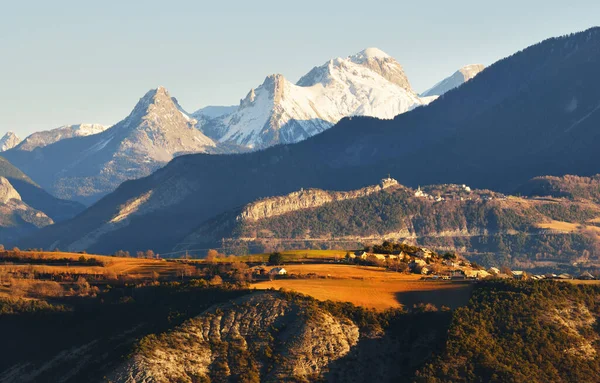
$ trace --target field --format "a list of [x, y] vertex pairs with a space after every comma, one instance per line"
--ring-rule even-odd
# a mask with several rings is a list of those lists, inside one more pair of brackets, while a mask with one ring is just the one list
[[[583, 230], [592, 230], [600, 233], [600, 227], [592, 225], [582, 225], [577, 223], [573, 223], [561, 221], [552, 221], [550, 222], [537, 224], [541, 228], [559, 231], [571, 233], [572, 232], [577, 232]], [[597, 222], [596, 220], [592, 220], [589, 222]]]
[[470, 296], [471, 290], [471, 284], [445, 281], [427, 281], [421, 280], [419, 275], [388, 272], [381, 268], [348, 265], [320, 264], [311, 265], [290, 265], [285, 267], [289, 274], [316, 274], [317, 278], [299, 279], [287, 278], [255, 283], [251, 287], [258, 289], [281, 288], [298, 292], [315, 297], [316, 299], [351, 302], [356, 305], [379, 310], [402, 307], [411, 307], [415, 304], [422, 303], [430, 303], [438, 307], [445, 306], [453, 308], [466, 304]]
[[184, 275], [191, 275], [197, 268], [178, 262], [153, 259], [129, 258], [58, 252], [38, 252], [24, 251], [14, 252], [0, 252], [0, 297], [21, 297], [25, 298], [51, 296], [58, 296], [67, 291], [78, 286], [81, 291], [94, 294], [95, 290], [91, 288], [89, 283], [98, 284], [112, 284], [119, 280], [121, 284], [160, 279], [165, 280], [177, 278]]
[[[74, 253], [58, 252], [30, 252], [22, 251], [19, 255], [32, 261], [26, 264], [14, 263], [0, 264], [0, 269], [26, 268], [37, 272], [58, 273], [83, 274], [99, 274], [108, 272], [112, 272], [118, 275], [135, 275], [143, 277], [151, 276], [155, 272], [162, 276], [176, 276], [178, 272], [186, 269], [187, 265], [181, 263], [156, 259], [128, 258]], [[102, 265], [96, 265], [90, 266], [78, 264], [82, 257], [88, 260], [97, 260]], [[71, 260], [74, 264], [65, 263], [55, 264], [51, 262], [57, 260]]]

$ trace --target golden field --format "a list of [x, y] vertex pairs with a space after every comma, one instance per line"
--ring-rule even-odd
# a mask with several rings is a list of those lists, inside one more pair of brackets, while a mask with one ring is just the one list
[[384, 310], [390, 308], [409, 307], [420, 302], [431, 303], [439, 307], [444, 306], [453, 308], [466, 304], [470, 296], [471, 290], [471, 284], [446, 281], [422, 281], [420, 275], [389, 272], [382, 268], [333, 264], [311, 264], [309, 265], [297, 265], [283, 266], [291, 274], [315, 274], [321, 278], [298, 279], [288, 278], [255, 283], [250, 286], [257, 289], [281, 288], [294, 291], [312, 296], [316, 299], [349, 302], [361, 306], [378, 310]]
[[[157, 259], [128, 258], [87, 254], [60, 252], [36, 252], [22, 251], [18, 254], [31, 260], [33, 264], [0, 264], [0, 270], [26, 269], [37, 272], [46, 273], [92, 274], [114, 273], [118, 275], [124, 275], [146, 277], [150, 277], [154, 272], [161, 276], [174, 276], [190, 268], [190, 266], [182, 263]], [[82, 256], [86, 259], [93, 259], [102, 263], [102, 266], [90, 265], [56, 265], [47, 262], [50, 260], [58, 260], [67, 259], [77, 262]]]

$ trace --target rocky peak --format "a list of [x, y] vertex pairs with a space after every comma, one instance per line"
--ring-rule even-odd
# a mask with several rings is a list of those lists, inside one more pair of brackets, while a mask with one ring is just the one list
[[256, 96], [256, 94], [254, 89], [255, 88], [251, 89], [245, 98], [240, 101], [240, 106], [241, 108], [250, 106], [251, 105], [254, 103]]
[[267, 76], [261, 87], [262, 88], [269, 92], [269, 96], [273, 99], [274, 103], [278, 103], [283, 97], [285, 86], [286, 79], [283, 75], [279, 74], [275, 74]]
[[138, 102], [131, 113], [128, 118], [135, 117], [140, 118], [154, 111], [158, 108], [172, 108], [177, 109], [176, 105], [173, 101], [168, 92], [164, 87], [160, 86], [158, 88], [148, 91]]
[[353, 62], [361, 64], [366, 62], [369, 60], [383, 60], [391, 58], [388, 54], [381, 50], [377, 48], [373, 47], [369, 47], [349, 57]]
[[465, 82], [471, 79], [485, 69], [485, 66], [482, 64], [470, 64], [460, 68], [458, 72], [462, 74]]
[[378, 48], [368, 48], [346, 58], [338, 58], [330, 60], [322, 66], [314, 68], [296, 83], [300, 86], [312, 86], [319, 83], [327, 84], [337, 71], [350, 71], [358, 65], [368, 69], [378, 74], [387, 80], [414, 94], [408, 79], [401, 65], [392, 57]]
[[14, 132], [10, 131], [9, 130], [0, 140], [0, 152], [2, 152], [13, 148], [17, 146], [21, 141], [21, 140]]
[[8, 180], [4, 177], [0, 177], [0, 203], [6, 204], [13, 199], [21, 201], [21, 196], [14, 188]]
[[467, 65], [461, 68], [448, 77], [439, 82], [429, 89], [421, 94], [422, 97], [440, 96], [452, 89], [457, 87], [468, 81], [485, 69], [485, 66], [481, 64], [470, 64], [472, 65]]
[[414, 94], [414, 92], [406, 75], [400, 63], [383, 51], [377, 48], [367, 48], [356, 54], [349, 57], [349, 60], [354, 63], [366, 67], [382, 76], [389, 81]]

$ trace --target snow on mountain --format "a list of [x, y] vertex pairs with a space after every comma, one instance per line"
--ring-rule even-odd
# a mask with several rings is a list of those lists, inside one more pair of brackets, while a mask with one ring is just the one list
[[124, 119], [110, 128], [93, 135], [63, 139], [35, 150], [35, 156], [25, 150], [12, 150], [6, 153], [7, 158], [40, 185], [55, 195], [68, 199], [89, 203], [115, 189], [118, 185], [127, 180], [146, 176], [180, 154], [212, 151], [216, 147], [215, 142], [196, 129], [197, 121], [189, 116], [168, 93], [165, 88], [160, 87], [146, 93], [138, 102], [131, 113]]
[[485, 66], [481, 64], [471, 64], [461, 68], [452, 75], [439, 82], [432, 87], [421, 94], [421, 97], [425, 97], [440, 96], [448, 91], [457, 87], [476, 76], [478, 74], [485, 69]]
[[17, 149], [20, 150], [31, 151], [39, 147], [43, 147], [64, 139], [75, 137], [81, 137], [96, 134], [105, 131], [108, 127], [108, 126], [97, 124], [77, 124], [75, 125], [66, 125], [50, 130], [33, 133], [27, 137], [18, 145]]
[[5, 151], [13, 148], [18, 145], [21, 141], [21, 140], [14, 132], [10, 131], [9, 130], [0, 140], [0, 152], [4, 152]]
[[415, 107], [426, 104], [433, 99], [421, 99], [413, 90], [400, 64], [384, 52], [376, 48], [368, 48], [352, 56], [333, 59], [319, 67], [315, 67], [295, 84], [279, 74], [268, 76], [260, 86], [250, 91], [234, 112], [213, 119], [205, 117], [199, 124], [199, 128], [210, 137], [221, 142], [233, 143], [256, 149], [264, 148], [275, 144], [298, 142], [323, 131], [334, 125], [343, 117], [357, 115], [390, 119]]

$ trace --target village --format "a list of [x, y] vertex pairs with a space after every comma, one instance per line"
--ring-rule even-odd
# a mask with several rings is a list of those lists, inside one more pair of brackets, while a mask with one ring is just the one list
[[[392, 244], [392, 246], [404, 246], [406, 250], [394, 250], [382, 252], [380, 248], [390, 244], [385, 242], [381, 247], [374, 247], [381, 252], [376, 252], [371, 248], [346, 253], [345, 258], [323, 259], [319, 263], [332, 263], [371, 266], [383, 268], [390, 272], [421, 275], [421, 280], [428, 281], [476, 281], [488, 279], [506, 279], [538, 281], [547, 279], [558, 280], [593, 280], [597, 279], [589, 272], [584, 271], [578, 275], [573, 275], [566, 273], [555, 274], [555, 273], [536, 274], [521, 270], [512, 270], [507, 267], [494, 267], [485, 268], [454, 253], [448, 252], [441, 254], [426, 248], [420, 248], [399, 244]], [[293, 277], [302, 277], [302, 275], [290, 274], [287, 269], [283, 266], [283, 262], [278, 261], [259, 264], [251, 267], [254, 279], [259, 280]], [[296, 264], [298, 261], [290, 261], [290, 264]], [[304, 277], [312, 277], [312, 275], [304, 275]]]

